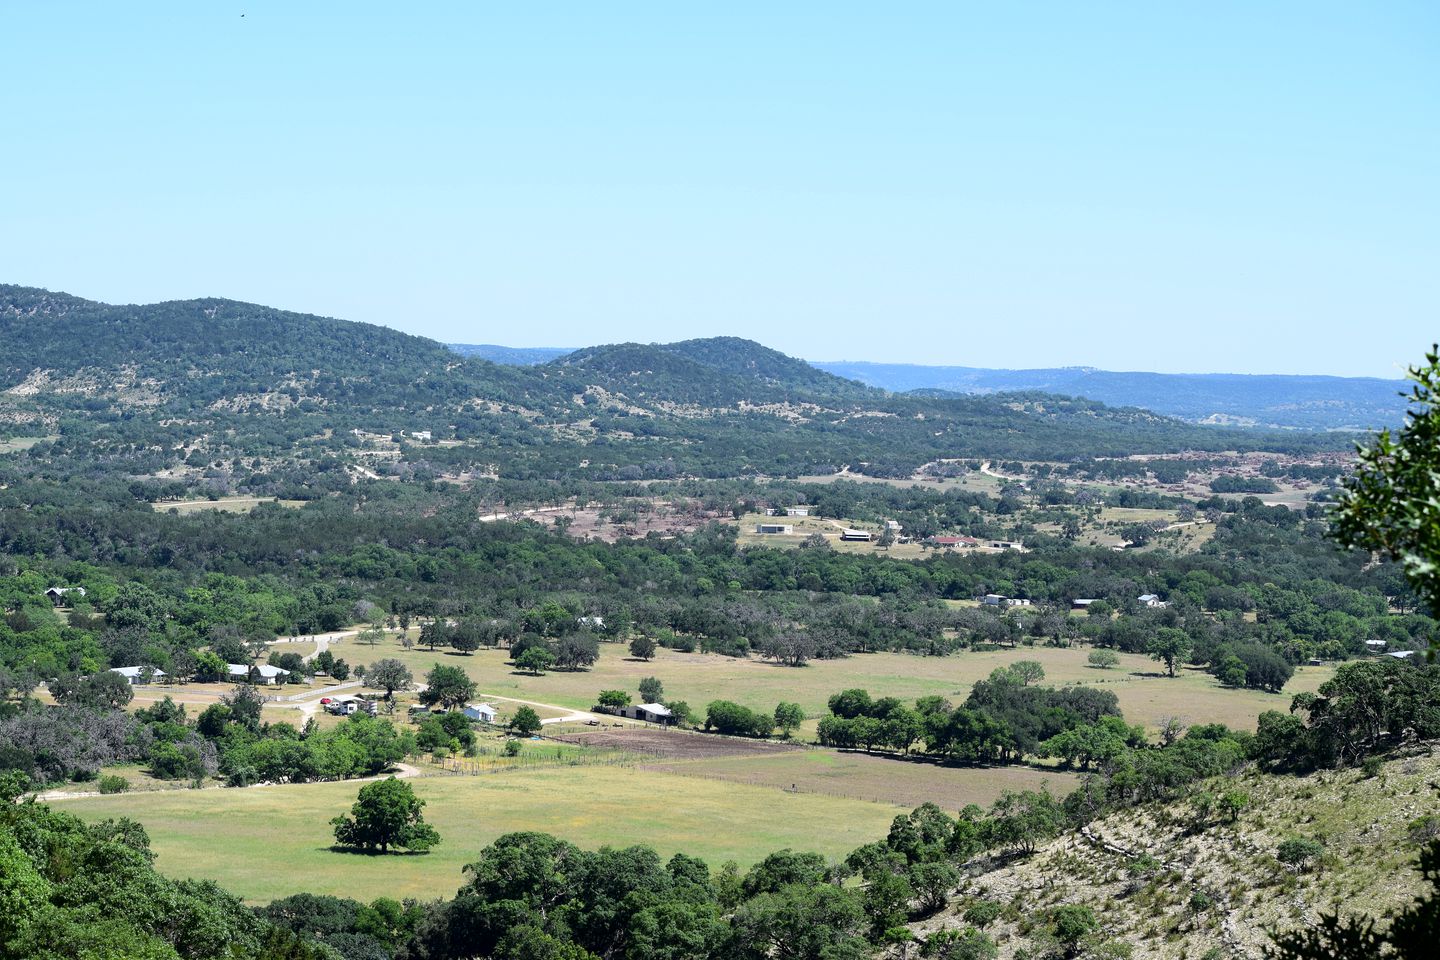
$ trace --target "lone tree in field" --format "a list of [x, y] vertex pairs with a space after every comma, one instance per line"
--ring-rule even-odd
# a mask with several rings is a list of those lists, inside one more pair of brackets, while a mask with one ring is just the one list
[[392, 847], [418, 852], [428, 851], [440, 842], [440, 837], [433, 827], [425, 823], [421, 811], [426, 802], [417, 798], [409, 784], [392, 777], [363, 786], [349, 815], [339, 816], [331, 820], [338, 845], [373, 852], [387, 853]]
[[542, 726], [539, 716], [534, 709], [528, 706], [521, 706], [516, 712], [508, 725], [511, 731], [524, 736], [529, 736], [539, 731]]
[[653, 637], [640, 636], [635, 638], [630, 642], [629, 649], [632, 657], [646, 661], [653, 658], [657, 649], [657, 644]]
[[1146, 644], [1146, 651], [1153, 659], [1164, 663], [1169, 676], [1174, 677], [1177, 665], [1189, 653], [1191, 644], [1189, 636], [1177, 628], [1163, 627], [1157, 630], [1155, 636]]
[[783, 739], [789, 739], [794, 730], [800, 726], [805, 720], [805, 714], [799, 704], [788, 702], [781, 702], [775, 708], [773, 717], [775, 725], [780, 731]]
[[428, 706], [440, 705], [449, 711], [461, 707], [475, 696], [476, 686], [461, 668], [436, 664], [426, 675], [426, 688], [420, 695], [421, 702]]
[[517, 667], [538, 676], [555, 664], [555, 655], [543, 647], [534, 646], [525, 650], [515, 661]]
[[658, 703], [662, 701], [663, 695], [663, 682], [657, 677], [648, 677], [641, 680], [638, 686], [640, 696], [643, 703]]
[[392, 658], [382, 658], [370, 666], [365, 675], [365, 686], [377, 689], [384, 689], [386, 701], [393, 701], [394, 692], [398, 690], [407, 690], [413, 685], [413, 677], [409, 669], [399, 660]]
[[1119, 664], [1119, 656], [1113, 651], [1106, 649], [1092, 650], [1087, 659], [1090, 666], [1100, 669], [1109, 669]]

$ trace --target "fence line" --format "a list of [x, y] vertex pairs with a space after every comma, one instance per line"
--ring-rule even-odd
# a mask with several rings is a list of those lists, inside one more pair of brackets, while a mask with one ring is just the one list
[[472, 776], [516, 770], [526, 770], [586, 766], [636, 766], [642, 758], [626, 755], [589, 756], [578, 754], [572, 757], [526, 757], [477, 759], [448, 757], [430, 762], [439, 767], [439, 772], [449, 775]]

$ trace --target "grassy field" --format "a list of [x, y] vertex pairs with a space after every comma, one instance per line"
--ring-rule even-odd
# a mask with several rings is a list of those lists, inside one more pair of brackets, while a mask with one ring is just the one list
[[644, 843], [666, 857], [681, 850], [703, 857], [716, 866], [730, 858], [746, 866], [774, 850], [790, 847], [841, 857], [860, 844], [882, 837], [899, 808], [889, 805], [617, 767], [567, 767], [478, 776], [421, 777], [412, 782], [444, 842], [427, 856], [370, 857], [334, 852], [330, 818], [347, 811], [359, 788], [354, 782], [122, 795], [66, 800], [61, 808], [89, 820], [131, 816], [149, 830], [159, 869], [174, 876], [212, 879], [255, 903], [300, 892], [372, 899], [379, 896], [432, 898], [451, 895], [462, 883], [461, 869], [494, 837], [517, 830], [545, 830], [588, 848]]
[[984, 768], [944, 767], [919, 758], [908, 759], [824, 750], [808, 750], [773, 756], [746, 756], [709, 759], [665, 761], [645, 765], [645, 769], [689, 776], [880, 802], [897, 803], [909, 809], [931, 801], [952, 812], [972, 802], [986, 808], [1006, 790], [1039, 790], [1043, 784], [1058, 796], [1070, 792], [1080, 781], [1075, 774], [1021, 766]]
[[22, 451], [34, 446], [38, 443], [52, 441], [59, 438], [52, 436], [46, 437], [23, 437], [6, 440], [0, 440], [0, 454]]
[[301, 508], [307, 501], [293, 500], [282, 500], [271, 497], [260, 498], [252, 497], [226, 497], [213, 500], [160, 501], [153, 504], [153, 510], [161, 512], [173, 510], [182, 514], [206, 511], [241, 513], [251, 512], [262, 503], [276, 503], [289, 508]]
[[1313, 690], [1331, 674], [1331, 667], [1302, 667], [1282, 696], [1224, 688], [1204, 672], [1188, 669], [1175, 678], [1161, 677], [1159, 664], [1141, 655], [1120, 654], [1120, 665], [1108, 671], [1087, 667], [1088, 648], [1033, 648], [961, 653], [945, 658], [886, 653], [867, 654], [791, 668], [763, 661], [660, 650], [652, 662], [633, 661], [621, 644], [602, 644], [600, 661], [590, 670], [550, 673], [536, 677], [514, 671], [504, 651], [488, 650], [465, 656], [415, 649], [406, 652], [392, 638], [372, 647], [347, 639], [331, 645], [335, 655], [355, 664], [366, 664], [383, 657], [396, 657], [409, 665], [417, 680], [435, 663], [462, 666], [477, 682], [482, 695], [518, 698], [580, 709], [592, 707], [599, 690], [613, 688], [636, 692], [640, 679], [653, 675], [663, 681], [667, 700], [683, 699], [700, 711], [713, 699], [730, 699], [754, 709], [770, 711], [779, 700], [798, 702], [810, 717], [824, 714], [829, 695], [850, 687], [865, 687], [873, 694], [912, 699], [936, 693], [958, 702], [966, 697], [972, 684], [997, 668], [1024, 658], [1041, 662], [1049, 684], [1095, 684], [1115, 692], [1128, 719], [1156, 729], [1164, 717], [1179, 716], [1190, 722], [1220, 722], [1252, 730], [1261, 711], [1287, 708], [1290, 694]]

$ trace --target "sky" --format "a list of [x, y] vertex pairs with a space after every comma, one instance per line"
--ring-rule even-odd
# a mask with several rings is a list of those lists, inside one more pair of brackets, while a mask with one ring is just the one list
[[995, 367], [1090, 366], [1133, 370], [1398, 376], [1440, 333], [1440, 3], [985, 3], [425, 3], [28, 3], [0, 1], [0, 280], [119, 303], [220, 296], [381, 324], [447, 341], [554, 347], [734, 334], [801, 357]]

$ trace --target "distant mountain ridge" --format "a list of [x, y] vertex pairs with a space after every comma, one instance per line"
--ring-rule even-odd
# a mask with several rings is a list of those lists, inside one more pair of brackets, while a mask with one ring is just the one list
[[[1020, 370], [857, 361], [801, 361], [786, 357], [791, 363], [889, 392], [935, 398], [1002, 393], [1041, 393], [1087, 398], [1115, 407], [1136, 407], [1198, 424], [1266, 429], [1368, 431], [1401, 423], [1405, 410], [1406, 381], [1312, 375], [1176, 374], [1107, 371], [1092, 367], [1041, 368]], [[583, 363], [599, 347], [576, 351], [559, 348], [515, 348], [492, 345], [450, 344], [453, 351], [507, 365], [532, 365], [560, 361], [573, 354]], [[795, 375], [799, 367], [776, 368], [770, 370], [776, 376]], [[681, 343], [661, 347], [686, 356]], [[684, 343], [721, 343], [734, 337]]]
[[894, 392], [922, 390], [971, 395], [1020, 391], [1039, 391], [1083, 397], [1116, 406], [1136, 406], [1197, 423], [1296, 429], [1341, 430], [1371, 430], [1400, 423], [1405, 410], [1404, 381], [1312, 375], [1170, 374], [1142, 372], [1115, 372], [1086, 367], [1015, 370], [841, 361], [815, 362], [817, 368]]
[[445, 346], [463, 356], [486, 360], [500, 364], [514, 366], [531, 366], [543, 363], [573, 352], [575, 348], [521, 348], [490, 344], [464, 344], [452, 343]]

